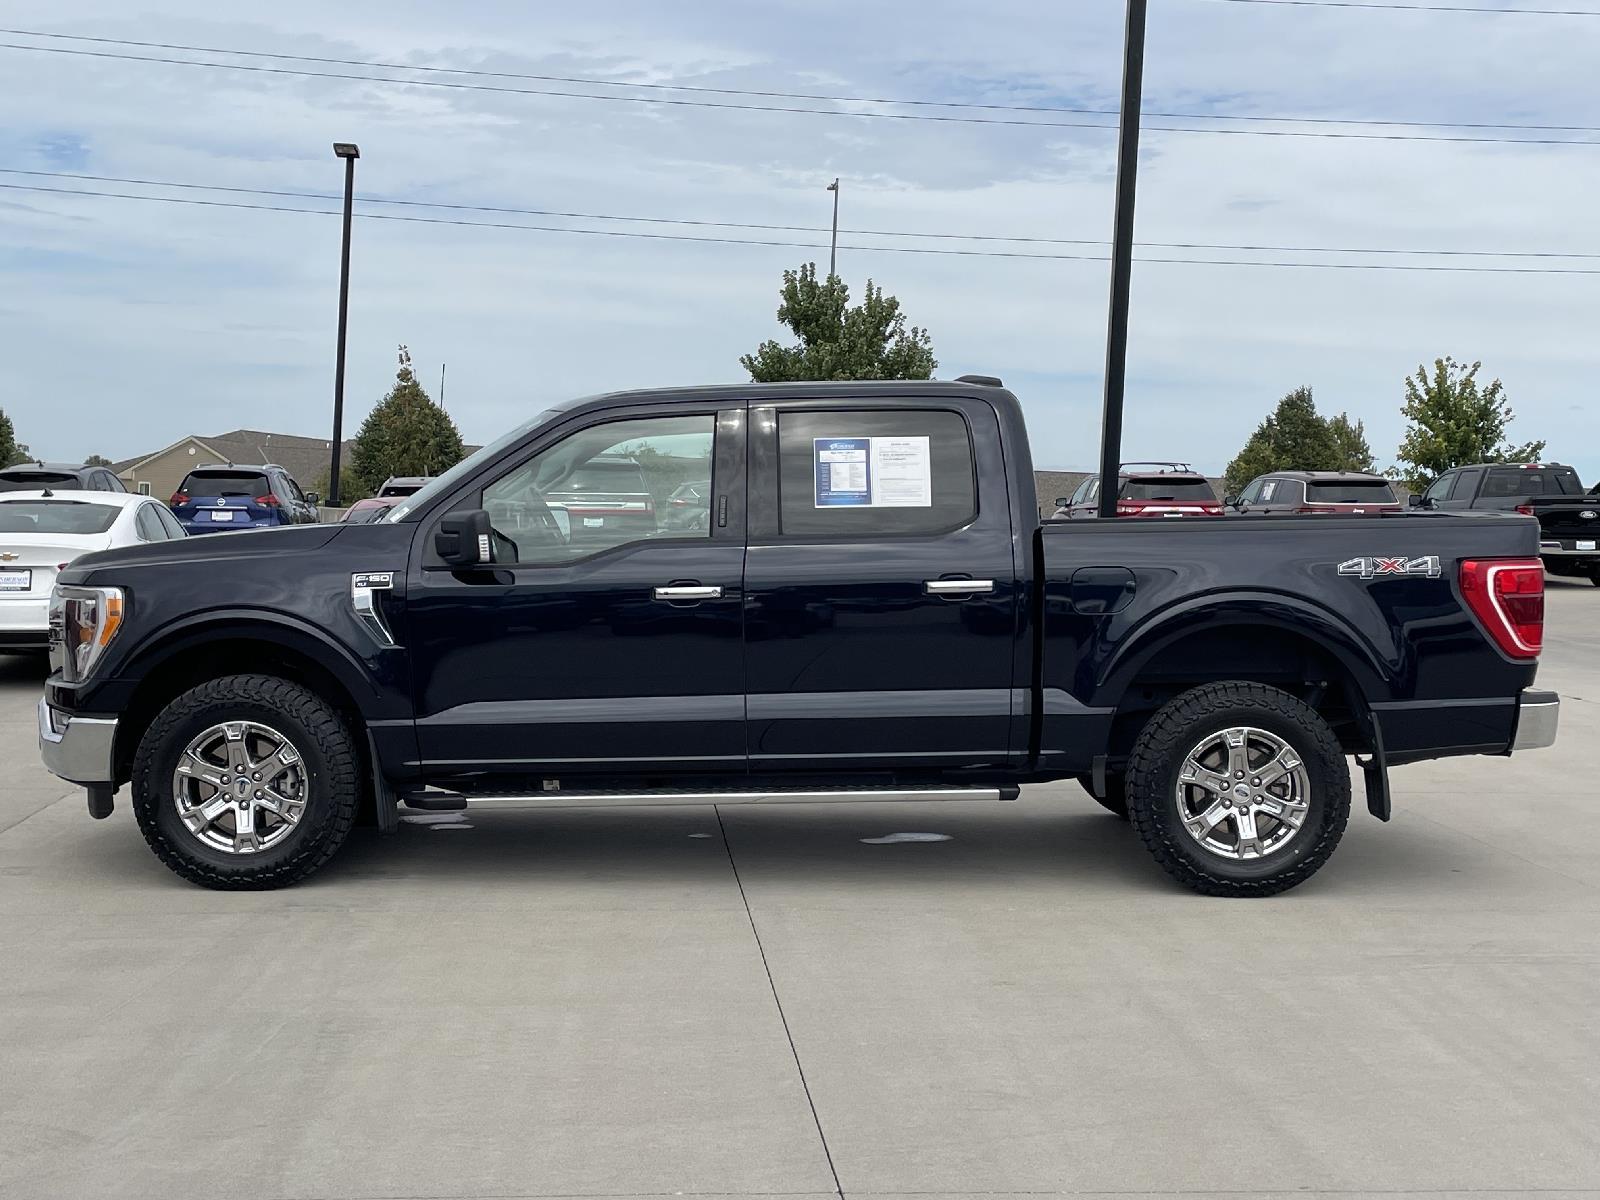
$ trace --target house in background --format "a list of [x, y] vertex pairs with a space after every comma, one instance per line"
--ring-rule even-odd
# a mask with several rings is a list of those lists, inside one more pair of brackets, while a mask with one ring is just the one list
[[[131, 491], [152, 495], [164, 500], [171, 496], [190, 470], [201, 466], [221, 464], [259, 465], [273, 462], [283, 467], [304, 491], [316, 489], [330, 471], [332, 439], [297, 436], [253, 430], [237, 430], [213, 436], [189, 435], [150, 455], [114, 463], [111, 468]], [[343, 463], [349, 464], [353, 443], [345, 441], [341, 457]]]

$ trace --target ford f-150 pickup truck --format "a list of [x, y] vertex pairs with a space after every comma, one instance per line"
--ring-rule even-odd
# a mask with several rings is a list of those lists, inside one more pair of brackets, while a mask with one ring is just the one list
[[[1445, 755], [1505, 754], [1554, 741], [1559, 699], [1532, 688], [1544, 622], [1537, 522], [1521, 516], [1426, 514], [1040, 523], [1022, 407], [995, 379], [728, 386], [600, 395], [548, 410], [471, 456], [371, 524], [299, 526], [88, 554], [63, 571], [51, 607], [53, 668], [37, 715], [45, 765], [87, 789], [90, 815], [106, 817], [121, 786], [153, 851], [183, 877], [211, 888], [267, 888], [302, 880], [330, 860], [362, 813], [388, 831], [411, 809], [1017, 798], [1019, 784], [1073, 778], [1131, 825], [1169, 874], [1207, 894], [1248, 896], [1278, 893], [1310, 877], [1334, 851], [1350, 814], [1350, 757], [1362, 767], [1368, 808], [1388, 819], [1387, 767]], [[593, 464], [627, 460], [644, 480], [621, 505], [572, 501]], [[664, 521], [666, 500], [690, 492], [704, 519]]]

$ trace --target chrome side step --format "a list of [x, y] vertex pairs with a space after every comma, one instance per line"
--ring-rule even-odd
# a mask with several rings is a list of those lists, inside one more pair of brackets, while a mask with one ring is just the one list
[[554, 790], [526, 795], [468, 795], [439, 791], [416, 793], [404, 796], [403, 803], [409, 808], [429, 811], [547, 809], [570, 808], [665, 806], [892, 802], [896, 803], [950, 801], [1014, 801], [1020, 792], [1016, 785], [976, 787], [938, 787], [880, 790], [730, 791], [691, 792], [666, 790], [632, 791], [606, 791]]

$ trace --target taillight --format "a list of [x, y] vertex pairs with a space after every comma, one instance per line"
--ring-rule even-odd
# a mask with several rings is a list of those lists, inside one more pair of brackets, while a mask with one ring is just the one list
[[1518, 504], [1514, 510], [1519, 514], [1529, 516], [1535, 515], [1534, 509], [1531, 504]]
[[1219, 504], [1206, 504], [1202, 506], [1202, 511], [1207, 515], [1222, 515], [1224, 511], [1223, 506]]
[[190, 497], [185, 493], [178, 491], [173, 494], [168, 504], [173, 507], [179, 506], [190, 502]]
[[1467, 605], [1499, 648], [1511, 658], [1536, 659], [1541, 651], [1544, 622], [1544, 575], [1542, 563], [1537, 559], [1464, 560], [1460, 567], [1460, 588]]
[[279, 499], [273, 494], [269, 493], [264, 495], [254, 497], [255, 504], [271, 507], [277, 507], [280, 503]]
[[1116, 515], [1121, 516], [1129, 516], [1136, 515], [1141, 511], [1139, 506], [1128, 504], [1119, 503], [1116, 507]]

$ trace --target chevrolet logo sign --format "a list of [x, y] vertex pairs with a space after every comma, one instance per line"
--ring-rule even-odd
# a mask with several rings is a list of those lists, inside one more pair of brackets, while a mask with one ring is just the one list
[[20, 556], [19, 554], [8, 552], [0, 552], [0, 561], [10, 562], [17, 560]]

